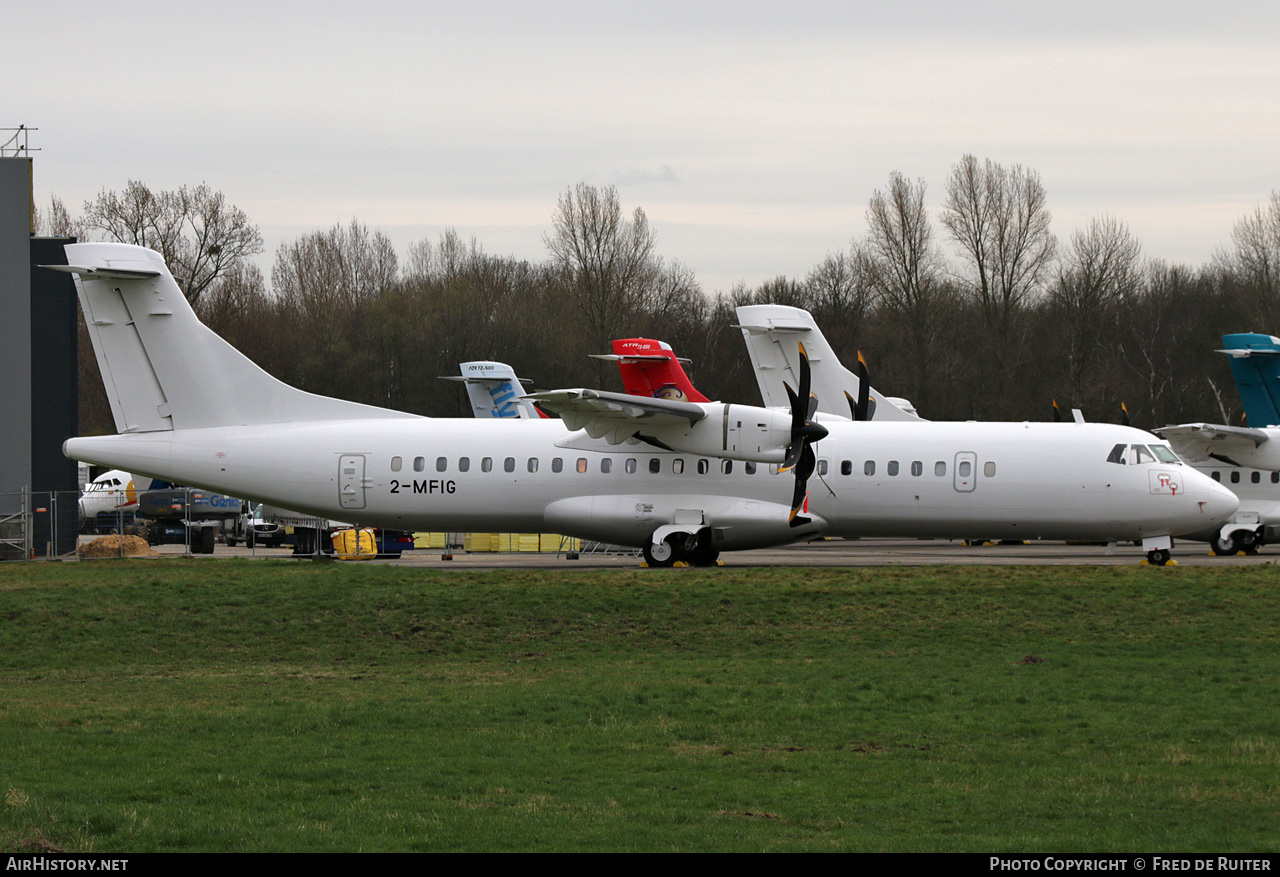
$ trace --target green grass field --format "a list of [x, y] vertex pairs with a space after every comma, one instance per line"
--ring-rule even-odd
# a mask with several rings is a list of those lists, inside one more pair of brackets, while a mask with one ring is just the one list
[[471, 572], [297, 562], [170, 560], [0, 566], [0, 849], [69, 851], [806, 850], [1253, 852], [1280, 850], [1280, 576], [1274, 566], [1203, 568], [1070, 567]]

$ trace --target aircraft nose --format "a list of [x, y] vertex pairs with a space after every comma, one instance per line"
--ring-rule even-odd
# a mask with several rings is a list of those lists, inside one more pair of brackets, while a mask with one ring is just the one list
[[1232, 491], [1205, 475], [1197, 473], [1206, 482], [1205, 489], [1206, 498], [1203, 502], [1203, 516], [1214, 525], [1227, 521], [1236, 511], [1239, 505], [1239, 499]]

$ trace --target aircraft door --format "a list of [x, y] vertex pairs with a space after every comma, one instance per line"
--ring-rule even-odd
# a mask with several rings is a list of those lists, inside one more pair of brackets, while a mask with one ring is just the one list
[[366, 482], [365, 477], [365, 455], [344, 455], [340, 457], [339, 474], [339, 491], [340, 509], [364, 509], [366, 504], [365, 493]]
[[976, 452], [960, 452], [955, 455], [955, 462], [954, 489], [959, 492], [973, 492], [976, 486]]

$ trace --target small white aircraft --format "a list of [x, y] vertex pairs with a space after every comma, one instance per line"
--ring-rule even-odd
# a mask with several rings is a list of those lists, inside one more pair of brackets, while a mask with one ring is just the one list
[[96, 529], [114, 529], [127, 518], [131, 519], [137, 509], [137, 493], [157, 487], [167, 487], [167, 483], [140, 476], [136, 479], [132, 474], [118, 469], [111, 469], [95, 478], [85, 486], [78, 503], [81, 526], [86, 532]]
[[[1108, 462], [1114, 446], [1148, 445], [1154, 437], [1132, 428], [1103, 424], [1016, 424], [814, 421], [808, 367], [800, 365], [788, 412], [719, 403], [686, 403], [583, 391], [561, 391], [566, 420], [434, 419], [305, 393], [275, 380], [198, 321], [158, 253], [128, 244], [68, 244], [68, 265], [56, 268], [73, 274], [120, 435], [69, 439], [63, 449], [70, 458], [126, 469], [322, 516], [393, 528], [560, 533], [643, 548], [651, 565], [712, 564], [720, 551], [781, 545], [823, 534], [1078, 539], [1106, 542], [1140, 540], [1154, 563], [1168, 560], [1172, 534], [1218, 525], [1235, 511], [1236, 497], [1211, 479], [1177, 462]], [[810, 497], [807, 480], [814, 471], [823, 485]]]
[[460, 382], [464, 384], [475, 417], [482, 419], [496, 418], [537, 419], [543, 417], [531, 402], [525, 398], [522, 384], [530, 381], [518, 377], [512, 367], [506, 363], [486, 361], [473, 361], [459, 363], [461, 375], [440, 376], [442, 380]]

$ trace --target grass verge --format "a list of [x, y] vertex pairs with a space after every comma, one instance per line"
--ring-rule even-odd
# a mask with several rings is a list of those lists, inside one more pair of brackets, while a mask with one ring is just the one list
[[0, 849], [113, 851], [236, 850], [814, 850], [1246, 852], [1278, 848], [1280, 611], [1275, 568], [991, 568], [469, 572], [260, 561], [120, 563], [18, 564], [0, 567]]

